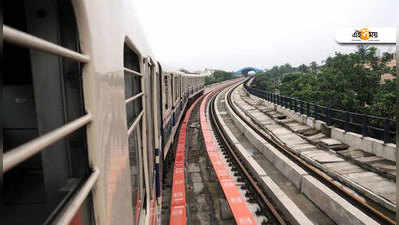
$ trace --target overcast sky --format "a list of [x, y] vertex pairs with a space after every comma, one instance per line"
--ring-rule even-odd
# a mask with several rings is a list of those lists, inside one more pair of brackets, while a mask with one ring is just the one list
[[[335, 33], [339, 28], [350, 27], [394, 27], [398, 24], [399, 0], [300, 0], [242, 0], [136, 0], [135, 4], [137, 13], [151, 48], [156, 57], [164, 64], [178, 68], [185, 68], [192, 71], [207, 68], [230, 70], [236, 70], [246, 66], [254, 66], [262, 69], [281, 64], [289, 63], [295, 66], [303, 63], [308, 64], [312, 61], [320, 62], [336, 51], [345, 52], [353, 51], [354, 47], [349, 45], [340, 45], [335, 42]], [[394, 46], [384, 46], [384, 50], [394, 51]]]

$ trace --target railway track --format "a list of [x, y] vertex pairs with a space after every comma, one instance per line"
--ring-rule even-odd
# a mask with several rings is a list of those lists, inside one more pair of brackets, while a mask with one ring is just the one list
[[235, 176], [239, 177], [238, 180], [246, 183], [240, 187], [248, 190], [246, 197], [248, 197], [249, 201], [256, 201], [261, 208], [256, 212], [257, 216], [262, 215], [269, 219], [267, 221], [263, 221], [262, 224], [288, 224], [283, 218], [283, 217], [269, 199], [264, 192], [256, 179], [242, 161], [237, 153], [238, 149], [230, 142], [223, 128], [217, 115], [216, 116], [215, 104], [217, 93], [211, 97], [209, 107], [210, 107], [209, 111], [210, 119], [216, 139], [224, 156], [226, 157], [229, 165]]
[[[385, 215], [377, 209], [358, 197], [342, 187], [333, 182], [333, 179], [321, 171], [317, 168], [303, 160], [299, 156], [295, 155], [291, 149], [280, 141], [279, 138], [266, 128], [263, 130], [260, 129], [254, 124], [238, 112], [238, 110], [233, 103], [231, 95], [232, 96], [233, 91], [240, 85], [236, 85], [235, 87], [230, 89], [227, 93], [227, 100], [226, 104], [230, 106], [236, 116], [238, 117], [251, 129], [265, 141], [271, 144], [275, 148], [282, 153], [288, 158], [307, 172], [322, 183], [329, 187], [330, 189], [343, 198], [367, 215], [372, 218], [376, 221], [382, 224], [397, 224], [393, 220]], [[223, 134], [223, 130], [219, 127], [217, 121], [213, 121], [217, 129], [214, 130], [222, 130], [216, 132]], [[224, 145], [225, 141], [222, 141], [222, 145]], [[216, 117], [214, 116], [212, 112], [211, 117]]]
[[[224, 103], [237, 118], [244, 122], [248, 130], [252, 130], [266, 142], [282, 153], [282, 154], [309, 174], [352, 205], [352, 208], [367, 215], [374, 224], [396, 224], [393, 220], [374, 208], [352, 193], [333, 182], [331, 178], [317, 168], [297, 156], [270, 131], [261, 129], [242, 114], [232, 100], [232, 94], [236, 88], [240, 86], [241, 82], [239, 84], [225, 85], [205, 95], [195, 102], [200, 102], [200, 123], [209, 161], [212, 166], [236, 224], [314, 224], [293, 204], [285, 204], [285, 208], [281, 207], [284, 203], [276, 199], [275, 194], [270, 194], [270, 189], [264, 188], [266, 184], [264, 178], [268, 176], [264, 171], [258, 173], [255, 166], [248, 160], [254, 160], [242, 153], [242, 146], [231, 138], [231, 133], [224, 122], [217, 108], [218, 94], [225, 93]], [[170, 216], [170, 224], [186, 224], [187, 220], [185, 196], [179, 193], [184, 191], [184, 144], [185, 135], [178, 141], [180, 151], [176, 152], [176, 156]], [[345, 223], [345, 216], [339, 219], [331, 217], [337, 224]], [[182, 130], [186, 130], [187, 122], [190, 116], [187, 115], [182, 125]], [[194, 106], [187, 112], [189, 114]], [[208, 112], [209, 120], [206, 116]]]
[[[188, 180], [186, 176], [186, 148], [188, 144], [187, 141], [187, 126], [192, 112], [195, 106], [202, 100], [201, 107], [203, 109], [209, 97], [226, 87], [232, 85], [231, 84], [225, 84], [213, 91], [198, 98], [190, 107], [187, 111], [181, 126], [177, 142], [173, 173], [170, 207], [169, 224], [174, 224], [183, 225], [188, 223], [190, 215], [186, 198], [187, 194], [186, 190]], [[233, 215], [240, 219], [236, 220], [238, 225], [253, 224], [257, 224], [253, 218], [243, 199], [240, 199], [240, 194], [238, 190], [234, 190], [233, 180], [228, 178], [228, 172], [224, 167], [223, 169], [222, 160], [217, 160], [216, 152], [210, 152], [213, 156], [209, 158], [212, 163], [218, 162], [217, 170], [215, 172], [217, 176], [221, 187], [223, 188], [228, 200], [232, 200], [231, 195], [237, 201], [233, 204], [236, 208], [233, 207]], [[208, 151], [211, 144], [216, 151], [216, 143], [210, 143], [209, 139], [211, 136], [209, 129], [206, 127], [207, 134], [205, 138]], [[202, 133], [206, 133], [203, 129]], [[205, 118], [204, 116], [200, 118]]]

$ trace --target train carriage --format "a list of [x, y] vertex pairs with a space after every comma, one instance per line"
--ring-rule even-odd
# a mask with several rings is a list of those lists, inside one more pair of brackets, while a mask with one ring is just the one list
[[189, 102], [203, 91], [204, 76], [167, 70], [156, 60], [146, 42], [134, 12], [134, 6], [131, 1], [42, 0], [26, 1], [5, 1], [4, 6], [4, 51], [2, 112], [4, 116], [2, 136], [4, 182], [2, 223], [7, 224], [137, 224], [159, 224], [161, 190], [162, 162], [174, 140], [176, 131], [184, 110]]

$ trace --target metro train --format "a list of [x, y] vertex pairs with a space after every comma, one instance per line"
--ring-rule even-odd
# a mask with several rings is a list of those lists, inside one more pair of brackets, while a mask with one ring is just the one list
[[109, 0], [61, 0], [3, 1], [4, 17], [3, 36], [4, 40], [3, 75], [1, 79], [2, 95], [1, 110], [2, 116], [1, 143], [3, 155], [3, 173], [2, 204], [0, 224], [59, 224], [82, 225], [90, 224], [105, 225], [160, 224], [161, 203], [162, 163], [172, 145], [177, 128], [185, 109], [190, 101], [203, 93], [205, 74], [190, 74], [166, 69], [152, 54], [138, 21], [132, 0], [113, 1]]

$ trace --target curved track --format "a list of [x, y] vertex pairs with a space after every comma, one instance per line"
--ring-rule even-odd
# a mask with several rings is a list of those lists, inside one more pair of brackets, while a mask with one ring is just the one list
[[204, 96], [201, 96], [192, 104], [186, 113], [184, 119], [182, 123], [181, 128], [178, 139], [178, 143], [176, 149], [175, 161], [173, 171], [173, 180], [171, 200], [171, 206], [170, 213], [169, 224], [177, 224], [181, 225], [186, 224], [187, 219], [186, 204], [186, 199], [185, 172], [184, 174], [185, 166], [185, 159], [186, 139], [186, 135], [187, 125], [191, 115], [192, 110], [196, 105]]
[[[214, 90], [198, 98], [190, 107], [187, 111], [182, 122], [177, 142], [175, 159], [173, 171], [173, 178], [171, 198], [169, 224], [178, 225], [183, 225], [187, 224], [187, 214], [186, 189], [185, 166], [185, 162], [187, 130], [187, 126], [192, 112], [195, 106], [202, 100], [200, 112], [201, 118], [201, 125], [206, 145], [206, 148], [220, 183], [226, 196], [226, 198], [229, 202], [230, 207], [238, 225], [251, 224], [256, 224], [244, 200], [240, 195], [239, 191], [235, 189], [235, 185], [231, 185], [233, 180], [228, 176], [228, 171], [223, 166], [215, 151], [217, 148], [217, 143], [213, 143], [213, 137], [209, 128], [204, 114], [206, 105], [208, 101], [208, 98], [224, 88], [231, 85], [233, 83], [228, 83], [222, 85]], [[236, 202], [230, 200], [233, 198], [236, 199]]]
[[279, 224], [287, 224], [275, 207], [265, 194], [262, 189], [258, 184], [255, 177], [251, 173], [242, 162], [236, 152], [238, 151], [233, 144], [230, 143], [223, 129], [217, 116], [216, 117], [215, 103], [216, 95], [212, 97], [209, 107], [210, 120], [214, 129], [214, 131], [223, 152], [223, 154], [228, 155], [230, 159], [230, 162], [234, 161], [235, 166], [233, 166], [233, 170], [240, 170], [241, 175], [248, 184], [246, 188], [251, 191], [254, 195], [255, 199], [261, 207], [268, 210], [263, 210], [258, 213], [267, 212], [266, 218], [272, 219], [268, 223]]
[[231, 98], [232, 92], [240, 85], [238, 85], [233, 88], [227, 93], [227, 102], [233, 110], [236, 115], [243, 121], [254, 131], [261, 137], [272, 145], [290, 159], [310, 174], [321, 182], [326, 185], [332, 190], [352, 204], [377, 221], [382, 224], [396, 224], [393, 220], [386, 216], [375, 208], [371, 206], [358, 197], [352, 194], [348, 191], [334, 183], [333, 183], [331, 178], [323, 173], [317, 168], [311, 165], [293, 153], [289, 148], [289, 147], [282, 143], [277, 136], [270, 131], [266, 129], [266, 131], [261, 130], [252, 123], [242, 116], [238, 111], [234, 105]]

